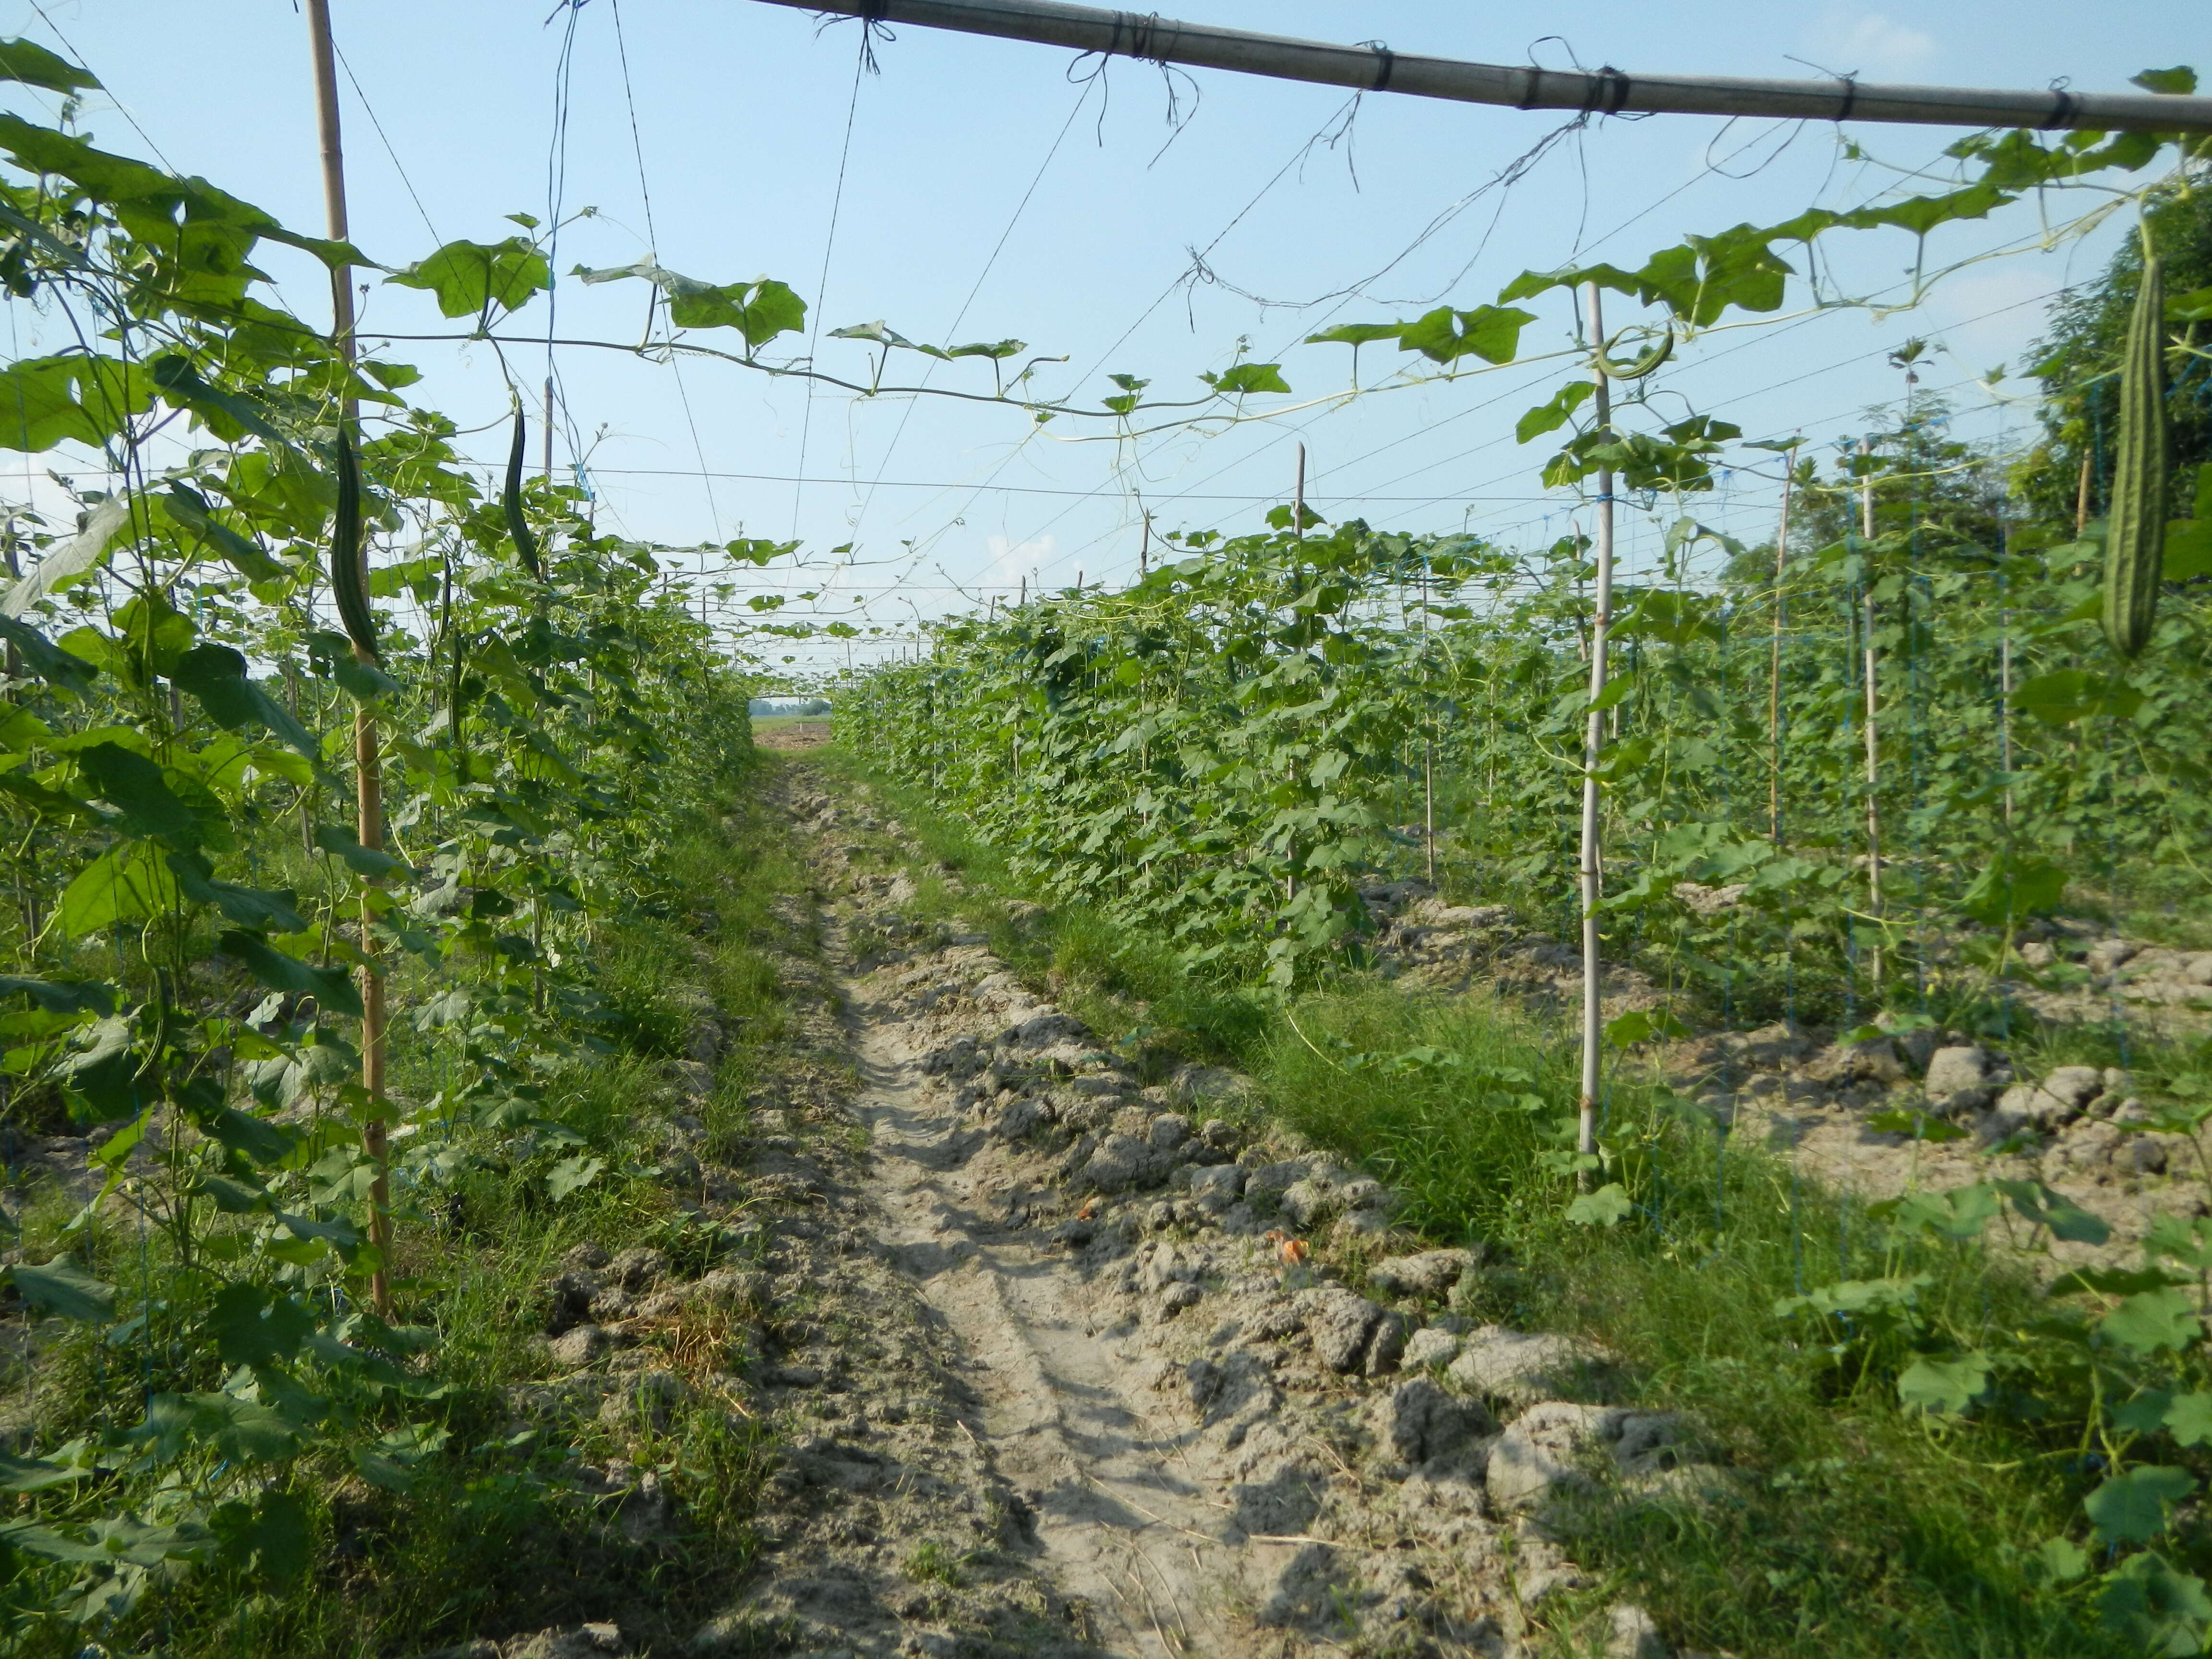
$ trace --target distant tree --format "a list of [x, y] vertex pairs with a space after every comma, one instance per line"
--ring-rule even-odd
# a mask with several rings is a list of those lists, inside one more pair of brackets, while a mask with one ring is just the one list
[[[2039, 342], [2033, 374], [2045, 386], [2044, 439], [2015, 471], [2014, 483], [2035, 517], [2071, 528], [2087, 462], [2087, 515], [2095, 519], [2105, 512], [2115, 458], [2118, 360], [2142, 278], [2142, 249], [2132, 229], [2100, 279], [2062, 298], [2052, 308], [2048, 333]], [[2170, 298], [2212, 286], [2212, 169], [2199, 169], [2194, 177], [2153, 202], [2146, 216]], [[2169, 357], [2167, 399], [2177, 488], [2173, 512], [2186, 510], [2191, 469], [2212, 459], [2212, 363], [2202, 356]], [[2184, 325], [2191, 343], [2201, 346], [2212, 337], [2212, 324], [2198, 322]]]
[[[1987, 564], [1996, 550], [2004, 481], [1994, 457], [1953, 434], [1950, 407], [1933, 394], [1914, 397], [1908, 415], [1892, 409], [1870, 410], [1871, 422], [1888, 428], [1875, 432], [1868, 461], [1861, 462], [1854, 447], [1832, 454], [1826, 469], [1810, 459], [1801, 461], [1791, 526], [1790, 554], [1793, 561], [1812, 556], [1862, 532], [1861, 477], [1872, 478], [1876, 535], [1908, 531], [1914, 563], [1920, 568]], [[1772, 579], [1772, 543], [1747, 563], [1745, 574], [1753, 581]]]

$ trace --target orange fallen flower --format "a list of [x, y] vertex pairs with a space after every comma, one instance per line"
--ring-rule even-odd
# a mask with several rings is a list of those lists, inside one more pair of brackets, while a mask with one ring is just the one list
[[1086, 1200], [1076, 1214], [1078, 1219], [1087, 1220], [1094, 1218], [1097, 1206], [1097, 1200], [1094, 1198]]
[[1291, 1237], [1278, 1231], [1272, 1231], [1264, 1236], [1276, 1244], [1279, 1259], [1287, 1266], [1295, 1266], [1306, 1261], [1310, 1255], [1310, 1247], [1306, 1241]]

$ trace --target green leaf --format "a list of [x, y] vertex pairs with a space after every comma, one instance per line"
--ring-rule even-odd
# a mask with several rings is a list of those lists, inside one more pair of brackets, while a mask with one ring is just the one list
[[2212, 1442], [2212, 1393], [2194, 1392], [2174, 1396], [2164, 1413], [2163, 1422], [2178, 1443], [2188, 1448]]
[[666, 296], [671, 323], [678, 328], [734, 327], [744, 336], [750, 351], [782, 334], [804, 329], [805, 305], [786, 283], [764, 276], [748, 283], [712, 284], [669, 270], [649, 257], [631, 266], [596, 270], [577, 266], [574, 273], [588, 284], [636, 276], [650, 282]]
[[222, 1213], [237, 1215], [258, 1213], [270, 1207], [270, 1195], [266, 1189], [203, 1170], [191, 1178], [191, 1190], [210, 1200]]
[[227, 920], [241, 927], [258, 932], [284, 933], [304, 932], [307, 925], [295, 907], [295, 897], [289, 890], [253, 890], [213, 878], [211, 864], [198, 853], [172, 852], [166, 861], [176, 887], [186, 899], [215, 907]]
[[1938, 1414], [1964, 1413], [1987, 1389], [1993, 1363], [1986, 1353], [1972, 1352], [1951, 1361], [1938, 1361], [1917, 1356], [1899, 1377], [1898, 1390], [1900, 1402], [1908, 1408]]
[[1968, 916], [1991, 927], [2001, 927], [2032, 915], [2047, 914], [2057, 907], [2069, 878], [2066, 872], [2051, 860], [2005, 849], [1987, 862], [1961, 899], [1961, 908]]
[[139, 1087], [140, 1058], [134, 1046], [134, 1030], [129, 1018], [119, 1016], [101, 1019], [77, 1036], [82, 1046], [55, 1067], [55, 1080], [84, 1102], [95, 1122], [112, 1121], [137, 1114], [142, 1107]]
[[90, 72], [60, 58], [42, 46], [21, 39], [0, 40], [0, 79], [65, 94], [100, 88], [100, 82]]
[[2137, 1293], [2125, 1298], [2100, 1322], [2100, 1328], [2106, 1336], [2137, 1353], [2148, 1354], [2164, 1350], [2179, 1351], [2191, 1346], [2202, 1330], [2191, 1297], [2179, 1289], [2170, 1288]]
[[181, 528], [212, 544], [240, 573], [252, 581], [283, 580], [292, 573], [264, 551], [254, 542], [216, 520], [206, 499], [180, 482], [173, 482], [166, 495], [152, 497]]
[[2046, 1540], [2027, 1556], [2039, 1577], [2047, 1583], [2059, 1584], [2069, 1583], [2081, 1577], [2088, 1569], [2088, 1557], [2077, 1543], [2063, 1536], [2055, 1536]]
[[[2167, 581], [2187, 580], [2212, 573], [2212, 519], [2202, 517], [2169, 522], [2166, 527], [2161, 559], [2161, 580]], [[2205, 292], [2207, 319], [2212, 319], [2212, 288]]]
[[[22, 1457], [0, 1451], [0, 1492], [22, 1493], [42, 1490], [58, 1485], [83, 1480], [94, 1471], [88, 1468], [56, 1461]], [[82, 1448], [82, 1441], [71, 1444]]]
[[63, 982], [0, 975], [0, 996], [21, 994], [28, 996], [33, 1004], [47, 1013], [59, 1015], [90, 1014], [102, 1018], [113, 1014], [116, 1005], [114, 988], [99, 981]]
[[218, 1358], [227, 1366], [264, 1366], [290, 1358], [316, 1327], [315, 1316], [295, 1296], [269, 1291], [251, 1284], [233, 1284], [217, 1292], [205, 1322], [205, 1328], [215, 1337]]
[[217, 948], [244, 965], [258, 981], [273, 989], [313, 995], [327, 1010], [360, 1018], [363, 1011], [359, 992], [348, 971], [338, 968], [317, 968], [275, 949], [256, 933], [233, 929], [221, 934]]
[[1448, 364], [1470, 354], [1495, 365], [1510, 362], [1516, 356], [1520, 329], [1534, 316], [1515, 307], [1483, 306], [1473, 311], [1457, 311], [1449, 307], [1441, 307], [1399, 328], [1401, 349], [1419, 352], [1434, 361]]
[[248, 678], [246, 657], [229, 647], [206, 642], [187, 651], [169, 674], [172, 681], [181, 690], [192, 695], [217, 724], [231, 731], [269, 731], [313, 763], [320, 760], [319, 746], [313, 736], [264, 687]]
[[[106, 560], [118, 536], [130, 525], [131, 514], [126, 498], [117, 495], [98, 503], [86, 518], [82, 529], [70, 540], [48, 547], [36, 568], [12, 584], [0, 601], [0, 614], [19, 618], [30, 605], [88, 574]], [[5, 395], [4, 378], [0, 378], [0, 398]], [[5, 410], [0, 407], [0, 418], [4, 418]]]
[[58, 689], [81, 696], [89, 690], [98, 672], [97, 666], [53, 644], [33, 627], [11, 617], [0, 616], [0, 641], [15, 647], [33, 672]]
[[446, 244], [425, 259], [408, 266], [387, 278], [387, 283], [434, 292], [442, 315], [449, 319], [478, 315], [489, 323], [495, 310], [513, 311], [526, 304], [535, 292], [550, 287], [550, 268], [544, 254], [526, 237], [514, 236], [490, 245], [460, 240]]
[[188, 357], [176, 352], [154, 356], [148, 369], [164, 399], [175, 407], [190, 410], [217, 437], [234, 444], [248, 434], [272, 445], [283, 443], [283, 438], [253, 399], [216, 387], [204, 379]]
[[319, 673], [326, 674], [357, 702], [365, 702], [400, 691], [398, 683], [379, 668], [357, 661], [347, 636], [331, 630], [319, 630], [309, 636], [308, 643], [311, 664]]
[[2145, 1233], [2144, 1244], [2153, 1255], [2171, 1260], [2196, 1271], [2212, 1269], [2212, 1215], [2185, 1218], [2163, 1212], [2155, 1214]]
[[1399, 338], [1403, 327], [1401, 324], [1354, 323], [1336, 325], [1304, 337], [1304, 343], [1344, 343], [1356, 346], [1381, 340]]
[[194, 1441], [208, 1446], [222, 1457], [241, 1462], [276, 1462], [297, 1454], [303, 1425], [276, 1407], [222, 1393], [205, 1393], [188, 1395], [157, 1395], [149, 1402], [146, 1420], [130, 1432], [135, 1439], [164, 1441], [178, 1448]]
[[1613, 1182], [1578, 1197], [1568, 1207], [1565, 1218], [1579, 1225], [1610, 1227], [1632, 1213], [1635, 1206], [1623, 1186]]
[[2128, 686], [2081, 670], [2061, 670], [2029, 679], [2013, 690], [2011, 706], [2051, 726], [2059, 728], [2094, 714], [2109, 714], [2125, 718], [2142, 706], [2142, 694]]
[[1940, 1144], [1967, 1139], [1969, 1131], [1921, 1111], [1891, 1110], [1873, 1115], [1866, 1121], [1865, 1128], [1875, 1133], [1906, 1135], [1929, 1144]]
[[78, 1565], [111, 1566], [115, 1559], [101, 1544], [86, 1542], [31, 1522], [17, 1521], [0, 1525], [0, 1543], [40, 1558]]
[[326, 1222], [279, 1211], [277, 1217], [279, 1222], [295, 1238], [328, 1245], [348, 1261], [357, 1252], [363, 1237], [352, 1224], [341, 1218]]
[[89, 787], [118, 811], [122, 828], [130, 835], [158, 839], [179, 850], [197, 848], [205, 837], [197, 814], [166, 783], [161, 768], [149, 759], [106, 741], [80, 750], [75, 758]]
[[250, 1509], [241, 1502], [220, 1505], [211, 1517], [226, 1553], [234, 1563], [250, 1568], [263, 1582], [281, 1586], [296, 1582], [312, 1560], [314, 1535], [305, 1500], [292, 1492], [272, 1486], [263, 1490]]
[[2090, 1292], [2117, 1297], [2159, 1289], [2185, 1281], [2164, 1269], [2154, 1268], [2135, 1270], [2092, 1267], [2075, 1270], [2053, 1280], [2048, 1287], [2048, 1295], [2063, 1296]]
[[58, 923], [66, 936], [81, 939], [117, 923], [142, 921], [175, 906], [180, 899], [179, 885], [156, 848], [145, 842], [129, 842], [110, 849], [85, 866], [63, 891]]
[[[843, 326], [829, 331], [830, 338], [861, 339], [889, 346], [921, 350], [914, 343], [888, 326], [884, 321], [879, 319], [872, 322]], [[580, 272], [587, 282], [594, 280], [601, 274]]]
[[2162, 70], [2147, 70], [2130, 77], [2130, 83], [2154, 94], [2167, 95], [2187, 95], [2196, 91], [2197, 78], [2193, 68], [2185, 65]]
[[2146, 1543], [2165, 1529], [2168, 1509], [2188, 1496], [2197, 1484], [2185, 1469], [2142, 1465], [2107, 1480], [2086, 1498], [2084, 1506], [2100, 1538], [2109, 1544]]
[[356, 873], [371, 880], [379, 880], [396, 873], [412, 872], [404, 860], [387, 854], [366, 848], [341, 827], [323, 824], [314, 830], [313, 844], [322, 850], [334, 854]]
[[109, 819], [76, 797], [40, 784], [17, 770], [0, 772], [0, 791], [17, 800], [38, 816], [84, 829], [106, 829]]
[[1546, 403], [1530, 409], [1521, 416], [1516, 426], [1516, 441], [1523, 444], [1565, 425], [1575, 410], [1594, 395], [1595, 386], [1589, 379], [1578, 379], [1564, 383]]
[[2212, 1626], [2212, 1600], [2202, 1579], [2180, 1571], [2157, 1553], [2147, 1552], [2130, 1557], [2106, 1577], [2099, 1604], [2100, 1616], [2106, 1627], [2132, 1644], [2136, 1652], [2148, 1656], [2193, 1656], [2203, 1652], [2208, 1626]]
[[255, 1164], [264, 1168], [280, 1166], [292, 1155], [299, 1143], [299, 1133], [285, 1125], [272, 1123], [232, 1106], [222, 1105], [195, 1113], [195, 1124], [213, 1139]]
[[68, 1255], [59, 1255], [41, 1267], [21, 1263], [7, 1270], [9, 1278], [27, 1305], [48, 1314], [88, 1322], [105, 1322], [113, 1317], [114, 1287], [82, 1272]]
[[1280, 364], [1245, 362], [1238, 364], [1218, 375], [1210, 373], [1202, 374], [1200, 378], [1218, 392], [1225, 395], [1240, 395], [1255, 392], [1289, 392], [1291, 389], [1279, 373]]
[[2002, 1179], [1990, 1183], [2010, 1201], [2017, 1212], [2031, 1223], [2045, 1226], [2058, 1240], [2096, 1245], [2104, 1243], [2110, 1237], [2110, 1225], [2039, 1182]]
[[[945, 349], [941, 355], [949, 360], [981, 357], [995, 362], [1009, 359], [1029, 349], [1026, 342], [1009, 337], [994, 342], [972, 342]], [[922, 350], [935, 353], [938, 349], [924, 347]]]
[[606, 1168], [604, 1159], [581, 1155], [578, 1155], [560, 1160], [551, 1166], [545, 1177], [548, 1193], [555, 1202], [561, 1202], [593, 1182]]
[[[0, 447], [31, 454], [43, 453], [66, 440], [75, 440], [97, 450], [120, 432], [130, 419], [151, 407], [154, 389], [149, 376], [142, 369], [106, 358], [66, 355], [17, 362], [0, 371]], [[0, 117], [0, 131], [4, 131], [9, 118]]]
[[1669, 1011], [1662, 1009], [1655, 1011], [1632, 1010], [1607, 1023], [1603, 1030], [1607, 1041], [1616, 1048], [1624, 1049], [1657, 1036], [1674, 1041], [1690, 1035], [1687, 1027]]

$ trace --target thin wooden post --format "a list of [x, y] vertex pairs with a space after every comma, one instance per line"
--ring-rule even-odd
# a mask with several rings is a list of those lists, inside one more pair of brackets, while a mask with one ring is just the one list
[[[1595, 706], [1606, 689], [1614, 549], [1613, 472], [1609, 465], [1600, 467], [1596, 520], [1596, 581], [1589, 654], [1590, 709], [1586, 719], [1579, 869], [1582, 920], [1583, 1023], [1577, 1149], [1583, 1156], [1595, 1155], [1596, 1146], [1596, 1103], [1601, 1081], [1602, 1025], [1601, 987], [1600, 883], [1600, 784], [1597, 770], [1601, 757], [1603, 714]], [[1586, 288], [1588, 331], [1593, 358], [1596, 430], [1602, 435], [1610, 430], [1609, 384], [1602, 365], [1605, 342], [1599, 289], [1592, 283]], [[1588, 1190], [1589, 1171], [1578, 1170], [1577, 1185]]]
[[1303, 542], [1306, 462], [1306, 447], [1302, 441], [1297, 444], [1297, 461], [1293, 508], [1293, 526], [1297, 540]]
[[2010, 777], [2013, 768], [2010, 700], [2013, 690], [2013, 652], [2009, 625], [2008, 561], [2008, 524], [2001, 505], [1998, 518], [2000, 552], [2000, 702], [1998, 710], [2001, 769], [2008, 779], [2002, 797], [2005, 821], [2008, 832], [2014, 822], [2014, 799]]
[[1426, 857], [1426, 878], [1432, 890], [1437, 882], [1434, 770], [1434, 744], [1436, 714], [1433, 698], [1428, 695], [1430, 670], [1429, 648], [1430, 618], [1429, 593], [1430, 565], [1426, 550], [1423, 555], [1421, 588], [1423, 611], [1422, 647], [1422, 684], [1427, 717], [1424, 742], [1425, 848]]
[[[362, 1081], [372, 1113], [362, 1129], [363, 1148], [374, 1166], [369, 1206], [369, 1237], [377, 1258], [370, 1277], [370, 1300], [380, 1317], [390, 1316], [389, 1267], [392, 1248], [387, 1135], [382, 1118], [386, 1060], [386, 1018], [384, 975], [377, 964], [374, 910], [365, 896], [361, 915], [362, 1029]], [[313, 54], [319, 147], [329, 237], [337, 242], [348, 240], [349, 228], [336, 72], [328, 0], [305, 0]], [[375, 718], [367, 705], [357, 705], [355, 716], [357, 839], [368, 849], [380, 850], [383, 840], [379, 734]], [[341, 264], [331, 270], [334, 344], [350, 371], [356, 349], [350, 266]], [[358, 417], [358, 402], [349, 392], [341, 407], [341, 420], [349, 430]], [[373, 657], [357, 641], [353, 647], [358, 662], [373, 666]], [[356, 556], [366, 563], [366, 538]]]
[[1781, 726], [1779, 687], [1784, 615], [1787, 544], [1797, 446], [1794, 442], [1784, 456], [1785, 468], [1778, 530], [1770, 673], [1770, 807], [1771, 837], [1778, 846], [1781, 842], [1781, 814], [1779, 795], [1781, 761]]
[[1874, 632], [1876, 619], [1871, 550], [1875, 534], [1875, 518], [1871, 465], [1872, 440], [1863, 438], [1858, 451], [1867, 467], [1861, 479], [1862, 540], [1866, 550], [1863, 555], [1862, 618], [1864, 696], [1864, 757], [1869, 915], [1875, 930], [1871, 953], [1871, 981], [1878, 998], [1884, 977], [1883, 913], [1879, 803], [1878, 657]]

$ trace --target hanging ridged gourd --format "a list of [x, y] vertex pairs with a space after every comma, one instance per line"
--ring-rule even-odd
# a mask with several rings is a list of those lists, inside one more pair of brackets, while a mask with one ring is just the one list
[[2109, 507], [2103, 598], [2103, 628], [2114, 650], [2125, 659], [2137, 657], [2151, 636], [2161, 574], [2168, 457], [2163, 379], [2163, 291], [2160, 261], [2147, 252], [2137, 299], [2130, 321], [2119, 381], [2120, 404], [2115, 468]]

